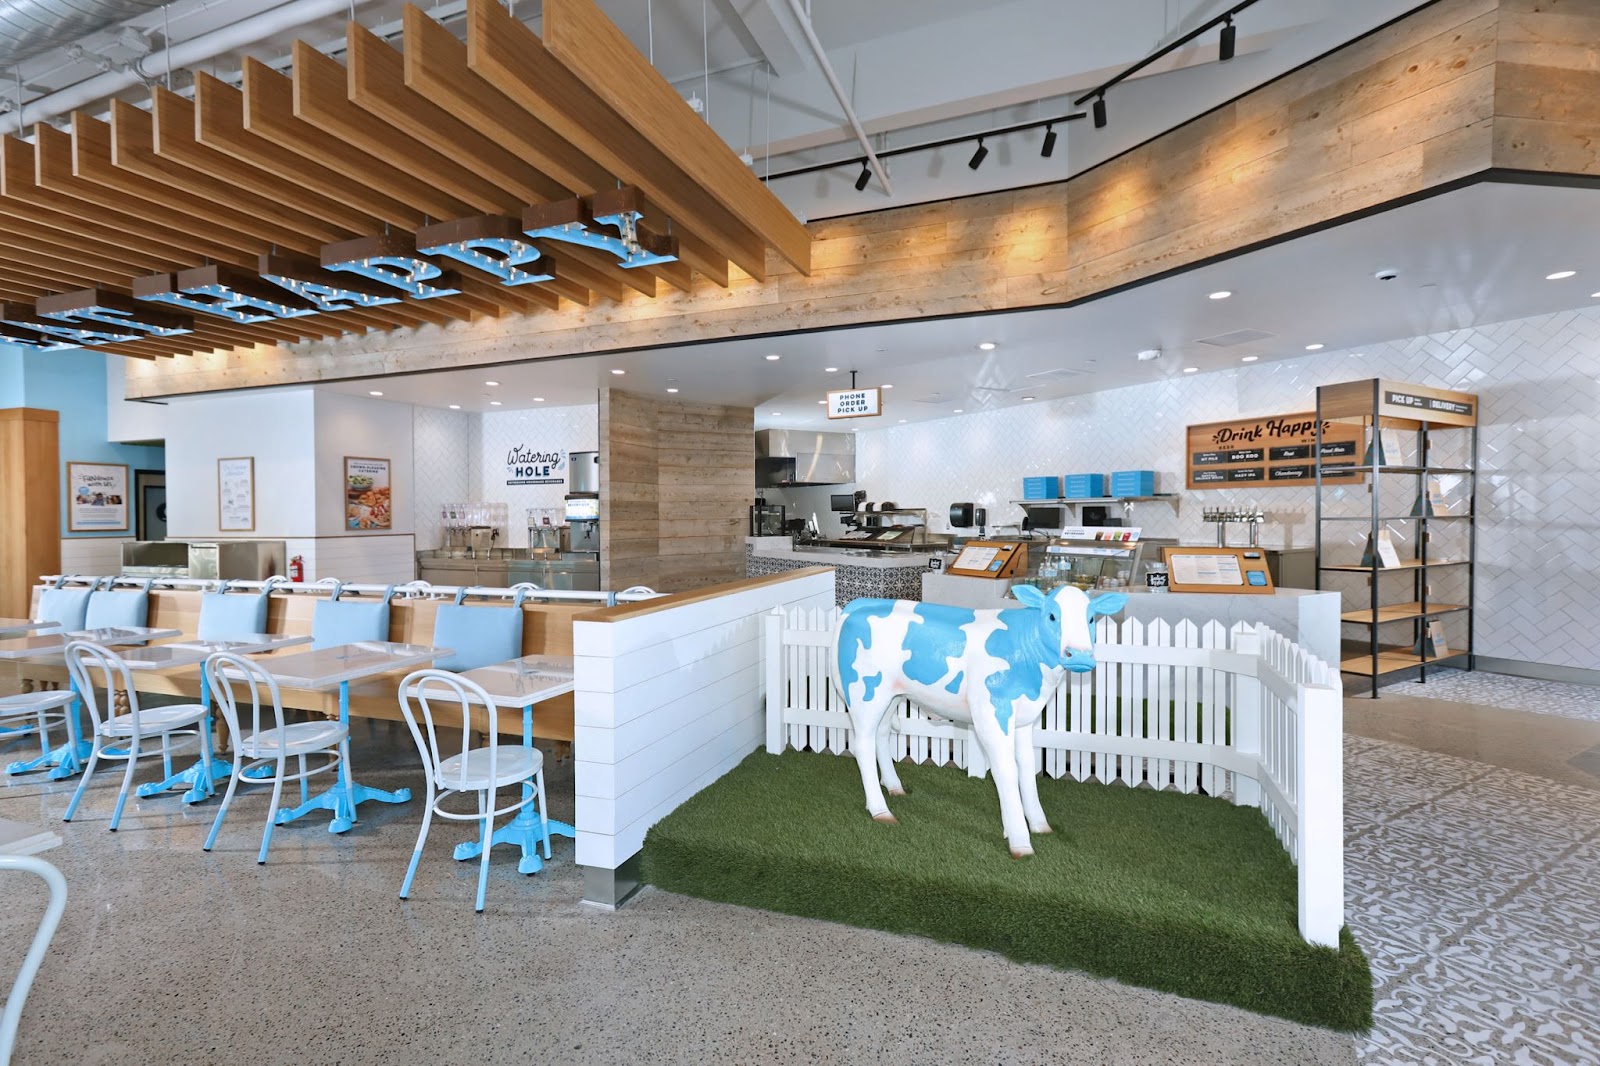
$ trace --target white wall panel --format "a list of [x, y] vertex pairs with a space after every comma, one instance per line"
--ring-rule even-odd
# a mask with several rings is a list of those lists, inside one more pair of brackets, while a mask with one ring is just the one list
[[598, 403], [591, 405], [531, 409], [523, 411], [485, 413], [481, 416], [477, 474], [477, 500], [508, 503], [509, 520], [507, 547], [527, 547], [526, 510], [531, 507], [561, 508], [568, 489], [565, 478], [557, 485], [507, 486], [509, 453], [516, 447], [540, 452], [563, 451], [593, 451], [598, 449]]

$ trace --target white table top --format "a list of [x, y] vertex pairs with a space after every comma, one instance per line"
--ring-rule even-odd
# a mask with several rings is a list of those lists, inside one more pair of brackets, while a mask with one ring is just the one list
[[24, 635], [44, 630], [52, 630], [58, 628], [59, 623], [12, 618], [0, 618], [0, 639]]
[[132, 669], [155, 671], [191, 667], [202, 663], [213, 653], [224, 652], [242, 655], [307, 644], [313, 639], [308, 635], [276, 634], [252, 634], [234, 639], [218, 641], [187, 641], [136, 648], [120, 653], [119, 657]]
[[391, 642], [359, 642], [334, 647], [259, 660], [257, 664], [283, 686], [310, 689], [330, 688], [345, 682], [404, 668], [420, 666], [452, 654], [453, 650]]
[[573, 657], [538, 655], [530, 655], [464, 672], [461, 676], [480, 685], [498, 708], [524, 708], [557, 695], [574, 691], [574, 662]]
[[75, 640], [87, 641], [110, 647], [132, 644], [182, 635], [182, 630], [167, 628], [133, 627], [111, 627], [63, 634], [53, 633], [0, 641], [0, 660], [12, 660], [39, 657], [50, 657], [64, 652], [67, 642]]
[[62, 838], [51, 830], [22, 823], [0, 819], [0, 854], [13, 855], [34, 855], [58, 846], [62, 843]]

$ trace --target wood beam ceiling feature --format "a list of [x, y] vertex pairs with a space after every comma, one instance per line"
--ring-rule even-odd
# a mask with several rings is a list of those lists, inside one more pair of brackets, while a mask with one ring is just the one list
[[810, 237], [806, 229], [700, 117], [696, 115], [674, 89], [591, 0], [546, 0], [543, 10], [544, 47], [589, 86], [624, 120], [671, 157], [678, 167], [802, 274], [811, 274]]

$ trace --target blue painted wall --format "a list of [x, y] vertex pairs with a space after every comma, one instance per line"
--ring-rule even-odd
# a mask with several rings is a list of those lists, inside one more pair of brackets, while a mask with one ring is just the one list
[[55, 410], [60, 413], [59, 441], [62, 511], [60, 520], [63, 537], [92, 536], [133, 536], [133, 509], [130, 505], [130, 529], [124, 534], [68, 533], [69, 492], [65, 480], [66, 462], [75, 461], [128, 464], [130, 495], [134, 492], [133, 475], [136, 470], [165, 470], [165, 447], [127, 445], [107, 442], [106, 359], [118, 357], [87, 349], [52, 352], [26, 352], [13, 346], [0, 345], [0, 406]]

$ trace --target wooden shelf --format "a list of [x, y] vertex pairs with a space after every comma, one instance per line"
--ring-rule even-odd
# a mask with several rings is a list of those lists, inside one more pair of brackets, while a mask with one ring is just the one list
[[1358, 564], [1333, 564], [1323, 565], [1318, 568], [1324, 571], [1364, 573], [1410, 571], [1425, 568], [1469, 565], [1469, 561], [1464, 559], [1422, 561], [1413, 559], [1402, 561], [1399, 566], [1366, 566]]
[[[1435, 665], [1466, 656], [1466, 651], [1455, 651], [1445, 656], [1425, 659], [1415, 653], [1408, 647], [1381, 648], [1378, 655], [1377, 676], [1426, 665]], [[1364, 653], [1341, 659], [1340, 672], [1370, 676], [1374, 676], [1371, 653]]]
[[1421, 602], [1411, 602], [1378, 607], [1375, 624], [1372, 609], [1352, 611], [1341, 614], [1341, 621], [1369, 625], [1431, 617], [1444, 614], [1467, 610], [1465, 605], [1444, 603], [1429, 604], [1425, 611]]

